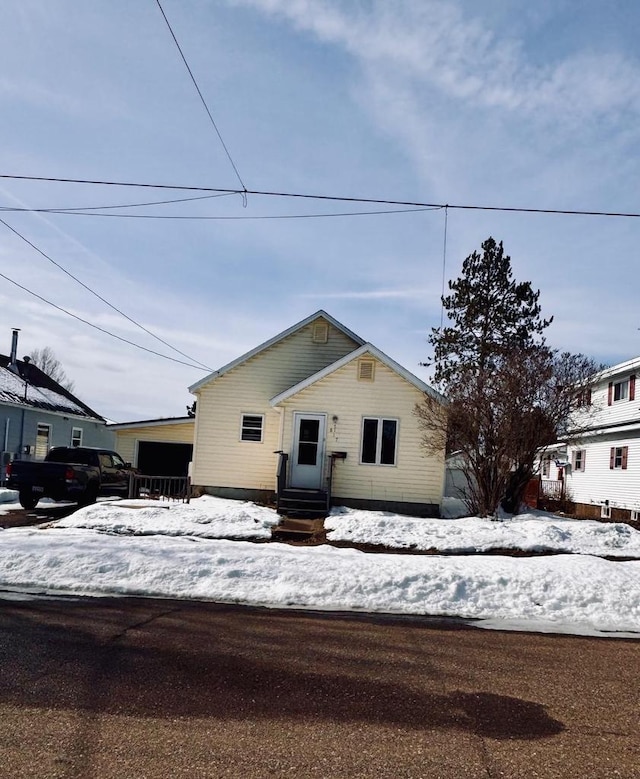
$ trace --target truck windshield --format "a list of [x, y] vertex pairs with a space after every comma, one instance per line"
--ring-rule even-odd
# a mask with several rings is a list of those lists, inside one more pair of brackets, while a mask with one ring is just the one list
[[51, 462], [59, 462], [83, 465], [91, 465], [95, 464], [95, 453], [77, 448], [54, 448], [48, 453], [47, 460]]

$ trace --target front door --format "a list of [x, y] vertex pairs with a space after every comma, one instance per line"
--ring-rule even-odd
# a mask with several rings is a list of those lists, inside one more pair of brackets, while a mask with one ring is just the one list
[[291, 463], [291, 487], [307, 489], [320, 489], [322, 485], [324, 454], [324, 439], [326, 418], [324, 414], [307, 414], [295, 412], [294, 417], [294, 442]]

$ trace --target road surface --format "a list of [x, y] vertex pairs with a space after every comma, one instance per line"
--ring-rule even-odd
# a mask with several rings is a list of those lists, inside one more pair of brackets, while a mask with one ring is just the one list
[[188, 602], [106, 599], [0, 601], [0, 774], [6, 779], [168, 779], [297, 777], [485, 779], [544, 777], [635, 778], [640, 776], [640, 643], [636, 641], [485, 631], [446, 621], [312, 614]]

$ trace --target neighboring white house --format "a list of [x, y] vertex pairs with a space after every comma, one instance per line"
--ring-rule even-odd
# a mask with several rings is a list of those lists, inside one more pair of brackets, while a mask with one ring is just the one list
[[325, 500], [334, 504], [395, 510], [420, 515], [438, 516], [444, 481], [444, 451], [435, 457], [422, 449], [422, 435], [414, 409], [427, 392], [440, 400], [440, 396], [425, 383], [323, 311], [319, 311], [189, 387], [197, 398], [192, 477], [192, 483], [216, 495], [272, 501], [296, 510], [295, 500]]
[[596, 376], [582, 411], [575, 416], [576, 425], [582, 430], [567, 447], [566, 456], [569, 464], [566, 469], [566, 481], [567, 494], [577, 506], [578, 513], [588, 517], [597, 517], [637, 521], [640, 517], [640, 402], [636, 395], [636, 377], [640, 369], [640, 358], [635, 358], [605, 370]]

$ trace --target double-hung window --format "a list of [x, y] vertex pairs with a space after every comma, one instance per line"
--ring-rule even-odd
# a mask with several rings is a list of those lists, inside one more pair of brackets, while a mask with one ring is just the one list
[[627, 378], [614, 382], [609, 382], [608, 389], [608, 405], [612, 405], [612, 403], [617, 403], [623, 401], [635, 401], [635, 393], [636, 375], [633, 374]]
[[82, 446], [83, 436], [83, 432], [82, 428], [73, 427], [71, 437], [71, 447], [77, 447]]
[[241, 441], [256, 442], [262, 442], [263, 438], [263, 430], [264, 416], [257, 414], [243, 414], [241, 421]]
[[574, 472], [584, 472], [585, 468], [586, 453], [585, 450], [575, 450], [573, 453], [573, 458], [572, 467]]
[[628, 455], [628, 446], [623, 446], [621, 447], [611, 447], [610, 452], [610, 469], [620, 469], [624, 470], [627, 469]]
[[389, 419], [377, 417], [364, 417], [362, 425], [361, 463], [365, 464], [388, 465], [396, 465], [396, 459], [398, 422], [394, 419]]

